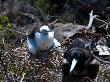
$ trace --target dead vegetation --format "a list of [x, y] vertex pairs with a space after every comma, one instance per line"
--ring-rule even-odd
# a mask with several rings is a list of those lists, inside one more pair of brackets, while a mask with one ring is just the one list
[[[41, 55], [38, 57], [34, 58], [29, 56], [26, 40], [26, 38], [28, 35], [33, 29], [38, 30], [39, 30], [39, 28], [42, 24], [42, 23], [36, 13], [38, 13], [37, 9], [34, 8], [29, 6], [30, 5], [24, 5], [21, 1], [20, 3], [14, 2], [15, 3], [10, 3], [16, 5], [11, 7], [9, 7], [11, 6], [6, 4], [8, 3], [5, 3], [1, 12], [0, 16], [7, 15], [9, 18], [11, 23], [13, 24], [14, 28], [7, 30], [13, 31], [17, 33], [17, 35], [16, 39], [11, 40], [9, 44], [9, 42], [5, 42], [2, 47], [1, 45], [0, 54], [0, 76], [0, 81], [3, 82], [60, 82], [62, 79], [61, 66], [62, 62], [62, 58], [63, 54], [61, 53], [49, 53]], [[62, 23], [55, 23], [54, 25], [55, 37], [63, 44], [65, 41], [65, 35], [63, 35], [63, 32], [66, 31], [72, 31], [70, 32], [75, 33], [82, 27], [83, 29], [84, 25], [74, 25], [71, 23], [64, 24]], [[110, 80], [110, 68], [109, 64], [100, 64], [100, 69], [98, 75], [96, 79], [96, 82], [109, 82]], [[61, 17], [60, 20], [61, 22]]]

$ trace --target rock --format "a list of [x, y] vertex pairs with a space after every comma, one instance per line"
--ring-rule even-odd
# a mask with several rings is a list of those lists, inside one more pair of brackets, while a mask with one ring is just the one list
[[86, 27], [82, 25], [74, 25], [71, 23], [64, 24], [62, 23], [58, 23], [54, 24], [55, 28], [54, 29], [55, 33], [55, 37], [61, 42], [59, 43], [64, 43], [65, 42], [65, 38], [67, 38], [71, 36], [79, 31], [79, 29]]

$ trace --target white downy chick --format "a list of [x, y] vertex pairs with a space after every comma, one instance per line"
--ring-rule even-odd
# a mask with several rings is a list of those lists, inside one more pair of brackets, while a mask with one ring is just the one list
[[58, 46], [62, 46], [61, 45], [54, 37], [54, 32], [50, 30], [48, 26], [45, 25], [40, 28], [40, 33], [36, 32], [35, 34], [36, 42], [38, 50], [43, 51], [53, 48], [57, 48]]

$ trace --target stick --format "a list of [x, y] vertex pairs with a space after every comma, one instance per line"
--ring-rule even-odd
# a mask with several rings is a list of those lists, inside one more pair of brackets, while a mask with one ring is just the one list
[[109, 24], [110, 26], [110, 24], [98, 18], [94, 18], [97, 20], [106, 24]]
[[50, 26], [56, 23], [56, 21], [57, 23], [59, 19], [54, 20], [52, 23], [50, 23], [47, 25]]
[[26, 73], [23, 73], [23, 75], [20, 81], [21, 82], [22, 82], [24, 78]]
[[85, 28], [90, 28], [92, 25], [94, 17], [95, 19], [97, 15], [93, 15], [93, 9], [89, 15], [90, 15], [89, 23], [87, 27]]

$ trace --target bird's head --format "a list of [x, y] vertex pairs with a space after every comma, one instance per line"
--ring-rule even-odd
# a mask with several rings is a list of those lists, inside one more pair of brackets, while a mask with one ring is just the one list
[[48, 26], [45, 25], [40, 28], [40, 32], [44, 34], [49, 34], [47, 33], [51, 31], [50, 30]]

